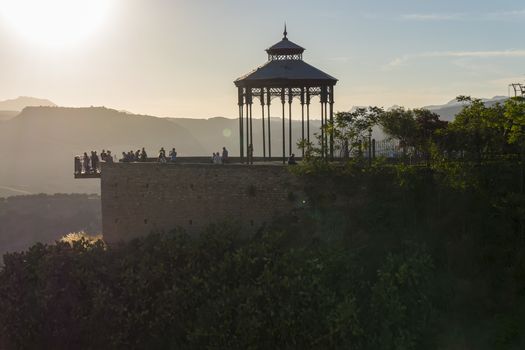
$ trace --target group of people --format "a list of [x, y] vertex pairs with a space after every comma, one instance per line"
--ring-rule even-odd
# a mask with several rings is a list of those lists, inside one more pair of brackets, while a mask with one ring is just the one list
[[141, 150], [139, 149], [135, 152], [131, 150], [128, 152], [122, 152], [122, 157], [119, 162], [146, 162], [148, 157], [144, 147], [143, 146]]
[[229, 157], [228, 150], [224, 147], [223, 146], [222, 154], [219, 152], [213, 153], [211, 160], [213, 164], [223, 164], [228, 162]]
[[173, 149], [169, 152], [168, 157], [166, 156], [166, 152], [164, 148], [162, 146], [159, 152], [158, 161], [160, 163], [175, 162], [177, 158], [177, 153], [175, 148], [171, 148]]
[[[100, 163], [101, 161], [109, 163], [116, 161], [110, 150], [102, 150], [99, 157], [96, 151], [92, 151], [89, 156], [85, 151], [82, 157], [78, 156], [75, 157], [75, 173], [90, 174], [100, 174]], [[143, 146], [142, 148], [136, 151], [122, 152], [122, 158], [118, 161], [123, 162], [148, 162], [148, 156]], [[177, 158], [177, 152], [175, 148], [172, 149], [167, 156], [165, 149], [162, 147], [159, 151], [157, 161], [160, 163], [176, 162]], [[229, 159], [229, 153], [226, 147], [222, 147], [222, 151], [214, 152], [211, 158], [211, 162], [214, 164], [221, 164], [228, 163]], [[293, 165], [297, 164], [294, 153], [288, 159], [288, 165]]]
[[100, 173], [100, 161], [109, 162], [113, 162], [113, 156], [110, 150], [102, 150], [100, 157], [97, 153], [97, 151], [91, 151], [89, 156], [87, 152], [84, 152], [82, 156], [75, 156], [75, 172], [85, 174], [96, 174]]
[[[147, 153], [144, 147], [135, 152], [131, 151], [127, 152], [122, 152], [122, 157], [121, 162], [148, 162], [148, 157]], [[177, 158], [177, 153], [175, 148], [172, 148], [167, 157], [164, 147], [159, 150], [159, 154], [156, 160], [160, 163], [175, 162]]]
[[[111, 163], [114, 161], [113, 156], [110, 150], [107, 150], [107, 151], [103, 149], [100, 156], [101, 161], [102, 161], [106, 162]], [[96, 152], [95, 153], [96, 155]]]

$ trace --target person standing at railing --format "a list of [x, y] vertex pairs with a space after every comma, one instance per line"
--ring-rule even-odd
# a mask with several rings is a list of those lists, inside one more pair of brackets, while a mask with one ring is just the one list
[[143, 147], [141, 152], [140, 155], [140, 161], [145, 162], [147, 161], [147, 154], [144, 147]]
[[92, 151], [91, 162], [92, 172], [95, 173], [99, 172], [99, 158], [96, 151]]
[[216, 164], [222, 164], [222, 161], [221, 156], [219, 152], [215, 153], [214, 154], [213, 159], [213, 163]]
[[229, 158], [229, 154], [227, 149], [225, 148], [227, 147], [223, 147], [222, 156], [222, 163], [227, 163]]
[[108, 150], [106, 154], [105, 161], [108, 163], [113, 163], [113, 158], [110, 150]]
[[160, 151], [159, 152], [158, 162], [161, 163], [166, 163], [167, 161], [165, 151], [163, 147], [162, 147]]
[[176, 148], [172, 148], [172, 149], [169, 154], [170, 158], [171, 163], [176, 161], [177, 153], [175, 149]]
[[90, 172], [90, 159], [86, 152], [84, 152], [83, 159], [83, 172], [86, 174]]

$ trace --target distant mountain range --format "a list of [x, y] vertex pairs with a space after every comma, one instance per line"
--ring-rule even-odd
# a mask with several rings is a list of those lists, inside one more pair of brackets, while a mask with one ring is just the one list
[[[445, 120], [452, 121], [455, 117], [462, 109], [465, 103], [459, 102], [455, 99], [444, 105], [435, 105], [423, 107], [425, 109], [430, 110], [439, 115], [440, 115], [441, 119]], [[509, 97], [503, 96], [496, 96], [490, 99], [481, 99], [487, 106], [491, 106], [497, 103], [503, 103]]]
[[[27, 97], [21, 97], [16, 99], [0, 102], [0, 110], [6, 106], [14, 111], [0, 113], [0, 197], [26, 193], [62, 193], [66, 192], [99, 193], [99, 180], [73, 180], [73, 156], [94, 150], [110, 149], [114, 155], [120, 156], [122, 151], [136, 150], [144, 146], [150, 156], [157, 156], [160, 148], [170, 149], [175, 146], [180, 156], [210, 155], [226, 146], [232, 156], [237, 155], [239, 146], [238, 119], [218, 117], [206, 119], [172, 118], [159, 118], [152, 116], [132, 114], [102, 107], [80, 108], [57, 107], [52, 101]], [[272, 117], [272, 156], [282, 155], [282, 129], [281, 119]], [[426, 107], [440, 115], [443, 119], [452, 120], [455, 114], [461, 110], [462, 105], [453, 101], [445, 105]], [[254, 151], [255, 155], [262, 155], [262, 120], [255, 118], [253, 122]], [[292, 124], [292, 133], [298, 140], [301, 132], [301, 123], [295, 119]], [[311, 124], [312, 134], [319, 129], [319, 120], [313, 120]], [[504, 96], [486, 100], [487, 104], [504, 101]], [[380, 138], [380, 133], [375, 131], [373, 137]], [[26, 103], [37, 107], [23, 107]], [[299, 150], [294, 146], [295, 154], [300, 154]], [[20, 113], [14, 109], [21, 109]]]
[[22, 111], [25, 107], [34, 106], [38, 106], [55, 107], [56, 104], [46, 99], [35, 98], [33, 97], [21, 96], [14, 99], [3, 100], [5, 101], [0, 101], [0, 110], [7, 111]]
[[[122, 151], [136, 150], [144, 146], [150, 157], [156, 157], [160, 148], [170, 149], [175, 146], [179, 156], [205, 156], [221, 150], [224, 145], [233, 157], [238, 154], [238, 120], [219, 117], [207, 119], [161, 118], [144, 115], [135, 115], [102, 107], [80, 108], [48, 107], [28, 107], [15, 117], [0, 123], [0, 192], [0, 196], [28, 193], [55, 193], [62, 192], [99, 193], [98, 180], [73, 180], [73, 156], [94, 150], [109, 149], [120, 158]], [[281, 124], [280, 119], [272, 119], [272, 139], [273, 155], [278, 156], [282, 151]], [[261, 155], [262, 134], [261, 119], [253, 119], [254, 155]], [[300, 122], [294, 120], [292, 129], [296, 138], [300, 135]], [[319, 121], [312, 121], [312, 133], [319, 125]]]
[[11, 119], [21, 112], [25, 107], [32, 106], [56, 106], [54, 103], [46, 99], [42, 99], [31, 97], [22, 96], [17, 98], [8, 100], [0, 101], [0, 122]]

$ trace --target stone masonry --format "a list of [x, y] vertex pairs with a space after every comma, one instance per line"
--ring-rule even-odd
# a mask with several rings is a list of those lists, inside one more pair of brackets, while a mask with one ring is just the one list
[[248, 232], [252, 232], [276, 217], [288, 214], [303, 203], [303, 197], [297, 178], [289, 172], [286, 166], [271, 164], [244, 165], [238, 164], [215, 165], [211, 164], [170, 164], [148, 163], [103, 163], [101, 182], [103, 229], [104, 238], [109, 243], [132, 239], [153, 232], [169, 231], [178, 227], [185, 229], [189, 234], [197, 233], [210, 224], [231, 221], [238, 223]]

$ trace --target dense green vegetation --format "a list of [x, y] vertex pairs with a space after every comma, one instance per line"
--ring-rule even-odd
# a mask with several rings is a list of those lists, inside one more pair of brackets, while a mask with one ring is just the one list
[[512, 100], [503, 106], [486, 107], [471, 99], [455, 121], [444, 124], [425, 111], [367, 109], [338, 115], [340, 125], [329, 126], [336, 137], [350, 139], [377, 123], [392, 137], [402, 140], [408, 152], [417, 152], [425, 161], [423, 166], [392, 164], [378, 158], [371, 166], [358, 155], [341, 166], [322, 160], [313, 149], [307, 162], [291, 169], [306, 182], [307, 203], [299, 202], [292, 217], [283, 218], [260, 230], [254, 237], [247, 237], [236, 225], [226, 223], [211, 227], [199, 237], [189, 237], [181, 232], [155, 234], [114, 247], [82, 240], [72, 244], [36, 245], [24, 252], [4, 256], [5, 267], [0, 271], [0, 332], [4, 348], [60, 348], [287, 349], [521, 349], [525, 347], [525, 201], [521, 158], [522, 138], [523, 100]]

